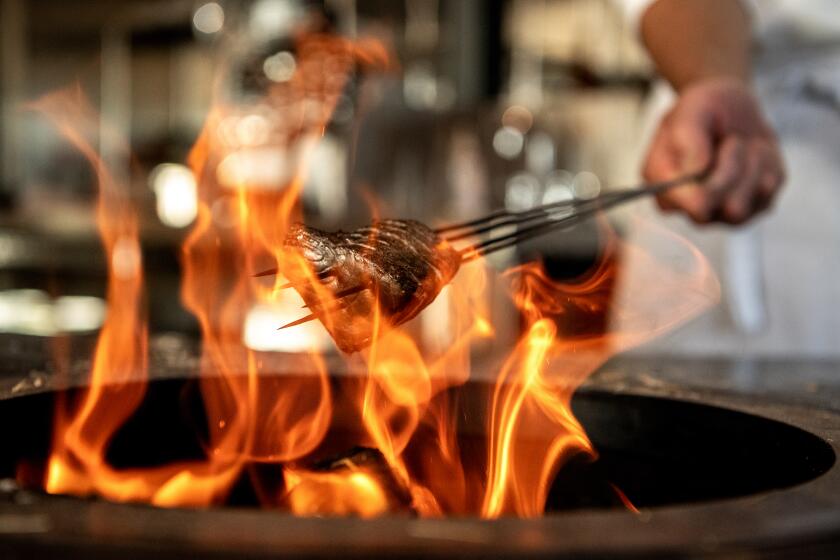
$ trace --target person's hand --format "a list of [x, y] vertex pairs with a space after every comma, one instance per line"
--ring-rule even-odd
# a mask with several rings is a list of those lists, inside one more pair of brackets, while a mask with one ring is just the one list
[[660, 124], [646, 158], [643, 172], [647, 181], [664, 181], [683, 175], [711, 169], [704, 183], [670, 189], [658, 197], [659, 206], [665, 211], [680, 210], [697, 223], [722, 222], [739, 225], [769, 207], [784, 182], [785, 174], [781, 153], [774, 133], [764, 118], [758, 102], [751, 90], [739, 81], [726, 79], [710, 79], [685, 87], [675, 105]]

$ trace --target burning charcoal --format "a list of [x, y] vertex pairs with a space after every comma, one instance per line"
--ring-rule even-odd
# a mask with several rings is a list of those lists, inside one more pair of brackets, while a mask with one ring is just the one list
[[329, 233], [298, 224], [292, 227], [285, 242], [285, 246], [301, 254], [335, 297], [335, 301], [324, 302], [304, 278], [290, 278], [315, 317], [322, 321], [341, 350], [349, 353], [361, 350], [372, 342], [375, 327], [374, 314], [377, 303], [387, 325], [393, 327], [410, 320], [433, 301], [443, 287], [454, 277], [461, 263], [461, 254], [424, 224], [409, 220], [381, 220], [354, 231]]
[[410, 493], [396, 478], [380, 452], [370, 448], [355, 448], [343, 456], [317, 463], [313, 468], [306, 470], [289, 469], [285, 475], [289, 488], [287, 501], [292, 512], [299, 515], [324, 516], [353, 515], [363, 517], [400, 513], [415, 515]]
[[391, 499], [391, 503], [400, 509], [406, 511], [411, 508], [411, 497], [408, 492], [397, 480], [382, 454], [379, 450], [362, 447], [356, 447], [343, 456], [334, 458], [316, 465], [316, 470], [327, 472], [356, 471], [363, 471], [369, 474], [381, 484]]

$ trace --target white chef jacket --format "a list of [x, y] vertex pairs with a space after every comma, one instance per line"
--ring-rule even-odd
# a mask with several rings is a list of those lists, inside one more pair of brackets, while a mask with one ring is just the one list
[[[724, 295], [720, 306], [673, 334], [646, 346], [645, 351], [681, 354], [840, 357], [840, 151], [840, 11], [835, 0], [742, 0], [751, 12], [755, 37], [760, 46], [756, 67], [756, 87], [767, 114], [779, 135], [788, 170], [788, 182], [772, 213], [741, 228], [692, 226], [684, 217], [663, 216], [650, 206], [641, 211], [647, 219], [662, 222], [694, 243], [707, 256], [720, 277]], [[653, 89], [642, 136], [649, 141], [662, 115], [674, 101], [673, 91], [664, 83]], [[617, 0], [635, 27], [645, 10], [657, 0]], [[627, 275], [633, 275], [633, 263], [627, 263]]]
[[[760, 29], [768, 29], [780, 24], [787, 26], [793, 26], [812, 33], [827, 33], [832, 34], [840, 29], [840, 18], [837, 14], [837, 4], [835, 0], [740, 0], [756, 19]], [[627, 19], [632, 25], [637, 26], [640, 19], [645, 10], [658, 0], [614, 0], [623, 10]]]

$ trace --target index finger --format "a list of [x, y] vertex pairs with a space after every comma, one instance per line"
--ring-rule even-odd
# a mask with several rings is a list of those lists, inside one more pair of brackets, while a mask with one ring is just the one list
[[[657, 133], [649, 149], [644, 170], [645, 179], [651, 182], [660, 182], [674, 179], [684, 173], [680, 158], [680, 152], [667, 126], [663, 126]], [[657, 196], [657, 201], [661, 209], [668, 211], [679, 209], [685, 211], [694, 220], [699, 222], [705, 220], [705, 204], [701, 187], [697, 184], [687, 184], [664, 192]]]

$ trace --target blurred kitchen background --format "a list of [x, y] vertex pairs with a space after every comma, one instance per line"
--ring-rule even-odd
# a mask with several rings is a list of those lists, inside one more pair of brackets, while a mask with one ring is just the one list
[[[25, 102], [77, 81], [110, 125], [131, 141], [132, 158], [103, 154], [119, 175], [127, 179], [141, 216], [151, 329], [158, 333], [197, 333], [195, 322], [179, 303], [179, 247], [196, 215], [195, 183], [184, 163], [216, 93], [244, 98], [274, 82], [287, 80], [296, 67], [292, 33], [313, 22], [349, 37], [374, 37], [392, 50], [398, 66], [390, 72], [359, 74], [348, 85], [316, 154], [305, 190], [306, 216], [323, 227], [353, 227], [370, 217], [360, 192], [367, 189], [381, 202], [383, 215], [413, 217], [434, 223], [504, 207], [518, 209], [574, 196], [592, 196], [603, 188], [636, 183], [649, 122], [648, 108], [656, 77], [632, 26], [615, 2], [606, 0], [269, 0], [0, 0], [0, 332], [40, 336], [94, 333], [104, 317], [104, 268], [94, 221], [95, 180], [88, 163], [43, 119], [21, 109]], [[761, 266], [746, 240], [714, 262], [727, 285], [746, 282], [747, 289], [727, 289], [714, 321], [747, 337], [758, 336], [774, 318], [765, 311]], [[557, 278], [573, 277], [590, 267], [598, 248], [595, 226], [589, 225], [530, 244], [517, 253], [500, 256], [499, 267], [540, 253]], [[679, 336], [646, 349], [651, 352], [716, 354], [733, 352], [723, 343], [679, 343]], [[835, 331], [816, 346], [768, 346], [787, 353], [836, 354], [840, 345]], [[261, 115], [243, 115], [231, 132], [247, 139], [268, 125]], [[729, 281], [726, 258], [748, 263]], [[270, 315], [258, 323], [272, 336]], [[828, 92], [823, 92], [823, 104], [838, 103]], [[823, 313], [836, 313], [837, 307], [825, 302]], [[706, 333], [727, 333], [710, 323]]]

